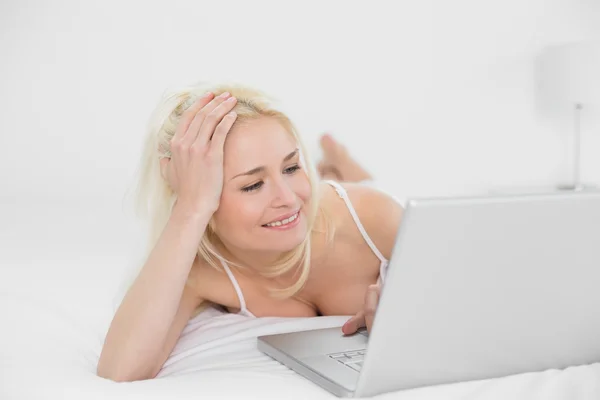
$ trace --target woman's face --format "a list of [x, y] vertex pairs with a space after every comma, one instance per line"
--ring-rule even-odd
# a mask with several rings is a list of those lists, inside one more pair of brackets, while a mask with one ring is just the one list
[[305, 170], [300, 164], [299, 148], [293, 137], [276, 119], [264, 117], [234, 126], [228, 134], [224, 149], [224, 185], [219, 207], [214, 216], [215, 228], [221, 240], [230, 248], [244, 251], [271, 252], [284, 252], [292, 249], [303, 241], [307, 233], [306, 209], [311, 196], [311, 187]]

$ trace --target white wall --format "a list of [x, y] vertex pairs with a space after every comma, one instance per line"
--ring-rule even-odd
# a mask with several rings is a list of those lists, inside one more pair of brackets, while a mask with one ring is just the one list
[[[108, 204], [118, 204], [134, 172], [148, 115], [164, 88], [201, 79], [229, 79], [262, 87], [285, 101], [316, 154], [318, 133], [329, 130], [345, 142], [351, 151], [394, 191], [401, 195], [449, 194], [507, 185], [553, 185], [568, 177], [566, 133], [543, 124], [536, 112], [533, 73], [535, 56], [549, 44], [600, 37], [600, 6], [593, 0], [528, 1], [426, 0], [411, 2], [358, 2], [336, 1], [295, 2], [109, 1], [100, 2], [17, 0], [0, 3], [0, 196], [7, 200], [92, 196]], [[600, 156], [600, 142], [588, 132], [584, 178], [600, 183]]]

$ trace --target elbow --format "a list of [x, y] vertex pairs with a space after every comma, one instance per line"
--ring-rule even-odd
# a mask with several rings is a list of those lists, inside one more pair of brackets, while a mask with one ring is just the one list
[[97, 369], [97, 376], [104, 379], [110, 380], [114, 382], [119, 383], [132, 382], [145, 380], [154, 378], [151, 376], [137, 374], [133, 374]]
[[101, 378], [113, 381], [119, 383], [139, 381], [156, 378], [157, 373], [151, 372], [147, 370], [141, 371], [137, 371], [131, 368], [123, 368], [123, 366], [106, 365], [106, 363], [101, 360], [98, 365], [96, 371], [96, 375]]

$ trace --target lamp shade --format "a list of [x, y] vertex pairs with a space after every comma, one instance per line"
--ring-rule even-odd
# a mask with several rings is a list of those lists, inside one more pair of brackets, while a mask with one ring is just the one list
[[546, 48], [538, 58], [536, 64], [536, 79], [538, 106], [545, 112], [554, 112], [558, 110], [570, 109], [576, 104], [581, 104], [587, 109], [600, 109], [600, 41], [591, 41], [557, 45]]

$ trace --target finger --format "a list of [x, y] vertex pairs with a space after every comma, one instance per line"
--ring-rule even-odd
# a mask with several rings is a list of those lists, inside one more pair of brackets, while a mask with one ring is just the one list
[[370, 285], [367, 292], [364, 311], [365, 317], [365, 324], [369, 332], [372, 327], [379, 300], [378, 287], [375, 285]]
[[222, 120], [226, 114], [230, 112], [234, 107], [238, 100], [234, 97], [229, 97], [229, 98], [216, 107], [204, 120], [196, 139], [195, 144], [204, 145], [208, 143], [213, 135], [215, 131], [216, 127]]
[[209, 92], [202, 96], [183, 113], [179, 124], [173, 137], [173, 140], [181, 140], [185, 135], [188, 129], [194, 118], [200, 110], [208, 104], [213, 98], [213, 93]]
[[222, 155], [224, 146], [225, 139], [232, 126], [237, 118], [237, 114], [233, 111], [226, 115], [218, 125], [211, 139], [211, 150], [217, 154]]
[[200, 132], [202, 127], [207, 119], [213, 117], [210, 117], [213, 112], [227, 100], [232, 96], [227, 92], [225, 92], [220, 95], [216, 97], [196, 114], [188, 129], [188, 133], [186, 137], [185, 144], [190, 146], [195, 143]]
[[172, 191], [177, 192], [178, 190], [177, 183], [177, 179], [175, 175], [175, 171], [173, 169], [173, 164], [170, 158], [164, 158], [160, 159], [160, 172], [162, 177], [168, 184]]
[[353, 317], [348, 320], [342, 327], [342, 332], [347, 335], [355, 333], [358, 329], [365, 326], [364, 312], [360, 311]]

